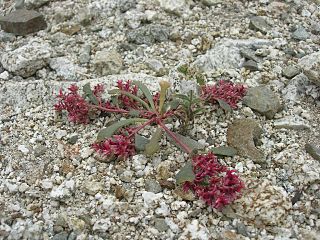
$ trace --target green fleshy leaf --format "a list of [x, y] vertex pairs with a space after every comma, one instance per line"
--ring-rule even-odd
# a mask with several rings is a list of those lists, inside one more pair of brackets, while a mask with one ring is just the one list
[[90, 83], [88, 83], [83, 86], [83, 91], [85, 95], [85, 97], [88, 97], [91, 102], [96, 105], [100, 104], [99, 103], [98, 99], [97, 98], [93, 93], [93, 92], [90, 86]]
[[140, 118], [133, 118], [131, 119], [127, 119], [119, 121], [111, 125], [106, 128], [104, 128], [99, 132], [97, 137], [97, 141], [101, 141], [107, 138], [110, 138], [118, 129], [128, 125], [134, 124], [138, 122], [142, 122], [147, 121], [147, 120]]
[[217, 155], [224, 156], [232, 157], [236, 155], [237, 154], [237, 150], [235, 148], [226, 146], [224, 146], [220, 147], [210, 148], [210, 151], [213, 153]]
[[153, 111], [157, 111], [156, 110], [153, 99], [152, 95], [146, 85], [139, 81], [133, 81], [133, 85], [134, 83], [143, 93], [149, 102], [150, 105]]
[[127, 96], [136, 101], [140, 103], [148, 110], [150, 110], [150, 106], [147, 103], [137, 96], [134, 95], [128, 92], [122, 90], [116, 89], [114, 89], [109, 91], [110, 94], [122, 94]]
[[191, 102], [190, 101], [190, 97], [186, 96], [188, 95], [180, 94], [175, 94], [174, 97], [176, 97], [185, 101]]
[[[192, 151], [197, 150], [201, 150], [205, 148], [205, 146], [199, 143], [195, 140], [194, 140], [189, 137], [184, 136], [178, 133], [173, 132], [179, 140], [189, 147]], [[169, 138], [170, 139], [171, 139], [174, 144], [182, 150], [184, 151], [184, 149], [179, 145], [167, 134]]]
[[221, 108], [226, 112], [231, 112], [232, 110], [232, 109], [228, 103], [223, 100], [219, 99], [217, 99], [218, 102]]
[[137, 151], [144, 151], [145, 149], [146, 144], [149, 143], [149, 139], [146, 138], [138, 134], [135, 134], [135, 147]]
[[177, 185], [180, 185], [186, 182], [191, 182], [195, 179], [195, 175], [193, 171], [193, 167], [191, 162], [187, 162], [185, 166], [180, 169], [180, 170], [176, 175], [176, 181]]
[[157, 128], [157, 129], [153, 135], [152, 136], [148, 144], [146, 144], [145, 149], [146, 154], [150, 156], [159, 151], [160, 150], [160, 146], [159, 142], [162, 136], [162, 130], [161, 128]]

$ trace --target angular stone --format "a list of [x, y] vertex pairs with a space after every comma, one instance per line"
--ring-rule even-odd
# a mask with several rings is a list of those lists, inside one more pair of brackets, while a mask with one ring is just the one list
[[27, 44], [23, 46], [12, 51], [5, 52], [1, 58], [1, 63], [6, 70], [22, 77], [29, 77], [33, 75], [38, 70], [46, 66], [47, 65], [47, 61], [50, 57], [52, 53], [52, 49], [48, 43], [32, 40]]
[[236, 47], [232, 46], [228, 46], [221, 42], [215, 46], [205, 54], [203, 55], [198, 56], [194, 63], [193, 63], [195, 67], [196, 67], [200, 70], [206, 73], [208, 73], [216, 71], [220, 69], [226, 69], [226, 70], [238, 68], [242, 65], [243, 61], [243, 59], [240, 54], [240, 50]]
[[266, 34], [271, 28], [270, 26], [263, 17], [257, 16], [251, 17], [249, 27], [250, 29], [260, 31], [262, 33]]
[[301, 70], [300, 69], [298, 66], [294, 65], [290, 66], [288, 66], [284, 68], [282, 72], [283, 76], [284, 76], [289, 79], [293, 78], [294, 77], [299, 74]]
[[227, 133], [227, 140], [229, 145], [235, 148], [240, 156], [247, 157], [251, 158], [254, 162], [260, 163], [265, 161], [265, 157], [263, 152], [255, 147], [255, 143], [260, 137], [262, 130], [259, 125], [255, 120], [249, 119], [240, 119], [234, 121], [229, 127]]
[[111, 51], [104, 50], [97, 52], [94, 58], [94, 64], [95, 68], [99, 74], [104, 75], [109, 75], [116, 74], [120, 73], [120, 72], [123, 67], [123, 61], [121, 55], [115, 51]]
[[244, 62], [243, 66], [244, 68], [249, 70], [252, 71], [258, 71], [260, 70], [258, 65], [257, 62], [256, 62], [252, 60], [247, 60], [249, 61]]
[[156, 193], [158, 193], [162, 191], [162, 188], [158, 181], [151, 179], [148, 180], [147, 179], [145, 185], [146, 191]]
[[155, 221], [155, 228], [160, 232], [164, 232], [168, 230], [169, 228], [169, 227], [166, 222], [165, 219], [161, 218], [156, 218]]
[[167, 12], [173, 14], [178, 15], [176, 16], [181, 16], [181, 15], [189, 10], [189, 5], [186, 0], [159, 0], [160, 6], [162, 8]]
[[298, 65], [302, 68], [303, 73], [308, 77], [308, 79], [317, 85], [320, 86], [320, 51], [313, 53], [302, 58], [298, 61]]
[[7, 32], [13, 33], [17, 35], [25, 35], [39, 31], [44, 29], [48, 26], [47, 25], [42, 14], [32, 10], [20, 9], [22, 10], [17, 10], [3, 17], [0, 17], [0, 24], [2, 29]]
[[273, 91], [271, 90], [266, 86], [262, 85], [257, 87], [251, 88], [248, 90], [246, 95], [243, 99], [243, 103], [247, 106], [256, 111], [264, 115], [269, 119], [272, 119], [277, 112], [281, 109], [281, 104], [279, 99]]
[[163, 42], [168, 40], [169, 38], [170, 32], [168, 28], [166, 26], [158, 24], [152, 24], [150, 25], [144, 26], [133, 30], [128, 33], [127, 38], [130, 43], [151, 45], [157, 42]]
[[307, 40], [310, 36], [310, 35], [306, 30], [304, 27], [300, 26], [292, 33], [292, 38], [296, 40], [301, 41]]
[[260, 61], [259, 57], [256, 56], [254, 51], [248, 48], [244, 48], [240, 50], [240, 54], [246, 59], [256, 61], [254, 62], [258, 62]]
[[309, 129], [310, 127], [310, 126], [307, 121], [302, 118], [298, 116], [289, 116], [279, 119], [277, 119], [274, 123], [274, 127], [277, 128], [282, 128], [296, 130], [300, 130]]
[[94, 195], [96, 194], [103, 189], [103, 184], [99, 182], [89, 181], [90, 182], [85, 182], [83, 186], [83, 192], [84, 192], [90, 195]]
[[305, 146], [305, 148], [306, 152], [310, 154], [313, 158], [319, 161], [320, 161], [320, 147], [316, 146], [316, 144], [312, 143], [307, 143]]

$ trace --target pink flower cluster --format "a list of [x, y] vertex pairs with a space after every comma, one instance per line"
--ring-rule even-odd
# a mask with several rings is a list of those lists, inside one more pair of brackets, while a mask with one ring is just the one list
[[186, 182], [183, 187], [185, 191], [192, 190], [200, 198], [207, 204], [217, 209], [220, 209], [225, 206], [237, 199], [241, 196], [241, 191], [244, 187], [244, 183], [235, 172], [235, 170], [228, 170], [228, 168], [222, 165], [218, 162], [217, 157], [211, 152], [205, 155], [197, 155], [193, 157], [193, 169], [196, 175], [195, 179], [191, 182]]
[[135, 147], [132, 138], [127, 138], [129, 137], [124, 134], [119, 134], [121, 135], [115, 135], [111, 138], [106, 139], [102, 142], [93, 144], [92, 147], [95, 151], [99, 153], [105, 157], [110, 158], [125, 159], [135, 154]]
[[201, 97], [207, 101], [212, 103], [214, 104], [216, 103], [218, 99], [220, 99], [226, 102], [233, 108], [237, 108], [237, 104], [242, 98], [245, 94], [246, 92], [246, 88], [241, 84], [235, 84], [229, 81], [221, 80], [220, 80], [218, 84], [212, 85], [206, 85], [202, 88], [202, 92]]
[[[117, 83], [117, 85], [118, 89], [132, 94], [135, 95], [137, 95], [138, 91], [138, 87], [137, 86], [132, 84], [132, 81], [128, 80], [125, 82], [124, 82], [121, 80], [120, 79]], [[119, 96], [119, 102], [123, 104], [124, 107], [129, 108], [136, 108], [137, 104], [136, 101], [127, 96], [122, 94], [122, 95]]]
[[79, 123], [83, 123], [85, 124], [89, 122], [89, 106], [85, 99], [81, 96], [80, 96], [78, 92], [78, 88], [76, 85], [72, 85], [68, 88], [69, 92], [64, 94], [61, 88], [57, 96], [58, 100], [57, 104], [54, 105], [55, 110], [60, 112], [65, 109], [68, 113], [68, 117], [71, 122]]

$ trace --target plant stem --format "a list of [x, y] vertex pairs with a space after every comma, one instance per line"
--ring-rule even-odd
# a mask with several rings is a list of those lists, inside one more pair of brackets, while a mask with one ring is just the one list
[[158, 121], [158, 125], [165, 130], [166, 133], [175, 141], [176, 141], [177, 144], [181, 146], [181, 147], [186, 153], [190, 154], [192, 153], [192, 149], [181, 141], [172, 131], [168, 129], [162, 121]]
[[133, 132], [127, 137], [130, 138], [140, 131], [141, 130], [148, 125], [150, 125], [154, 120], [155, 122], [155, 118], [153, 118], [149, 120], [135, 129], [134, 128]]

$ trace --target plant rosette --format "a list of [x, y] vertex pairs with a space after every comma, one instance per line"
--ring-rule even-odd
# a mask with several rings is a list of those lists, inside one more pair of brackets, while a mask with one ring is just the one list
[[[183, 151], [190, 155], [191, 161], [184, 166], [176, 176], [177, 184], [182, 186], [185, 191], [191, 190], [206, 203], [215, 208], [220, 209], [224, 206], [229, 204], [241, 196], [241, 191], [244, 187], [244, 184], [234, 170], [230, 170], [219, 162], [213, 152], [201, 154], [194, 153], [201, 148], [198, 142], [188, 137], [172, 131], [167, 125], [170, 121], [176, 120], [182, 122], [186, 133], [189, 125], [193, 125], [193, 121], [204, 109], [200, 107], [205, 103], [212, 104], [219, 104], [226, 112], [236, 108], [238, 103], [245, 94], [246, 88], [242, 85], [222, 80], [214, 85], [201, 85], [200, 97], [191, 93], [185, 95], [181, 94], [168, 96], [169, 82], [165, 81], [160, 81], [160, 91], [152, 94], [145, 84], [138, 81], [124, 81], [119, 80], [115, 89], [108, 91], [112, 99], [103, 99], [102, 95], [106, 91], [101, 83], [92, 88], [87, 84], [83, 86], [81, 96], [79, 88], [75, 85], [71, 85], [66, 93], [61, 88], [57, 97], [58, 101], [54, 107], [57, 112], [67, 112], [69, 121], [76, 123], [85, 124], [90, 123], [92, 118], [106, 114], [116, 114], [126, 118], [101, 129], [98, 134], [96, 142], [92, 144], [92, 148], [104, 158], [111, 160], [115, 159], [122, 160], [128, 159], [139, 151], [144, 151], [146, 155], [152, 155], [160, 150], [160, 140], [164, 135]], [[148, 126], [153, 126], [155, 130], [149, 139], [143, 137], [138, 133]]]

